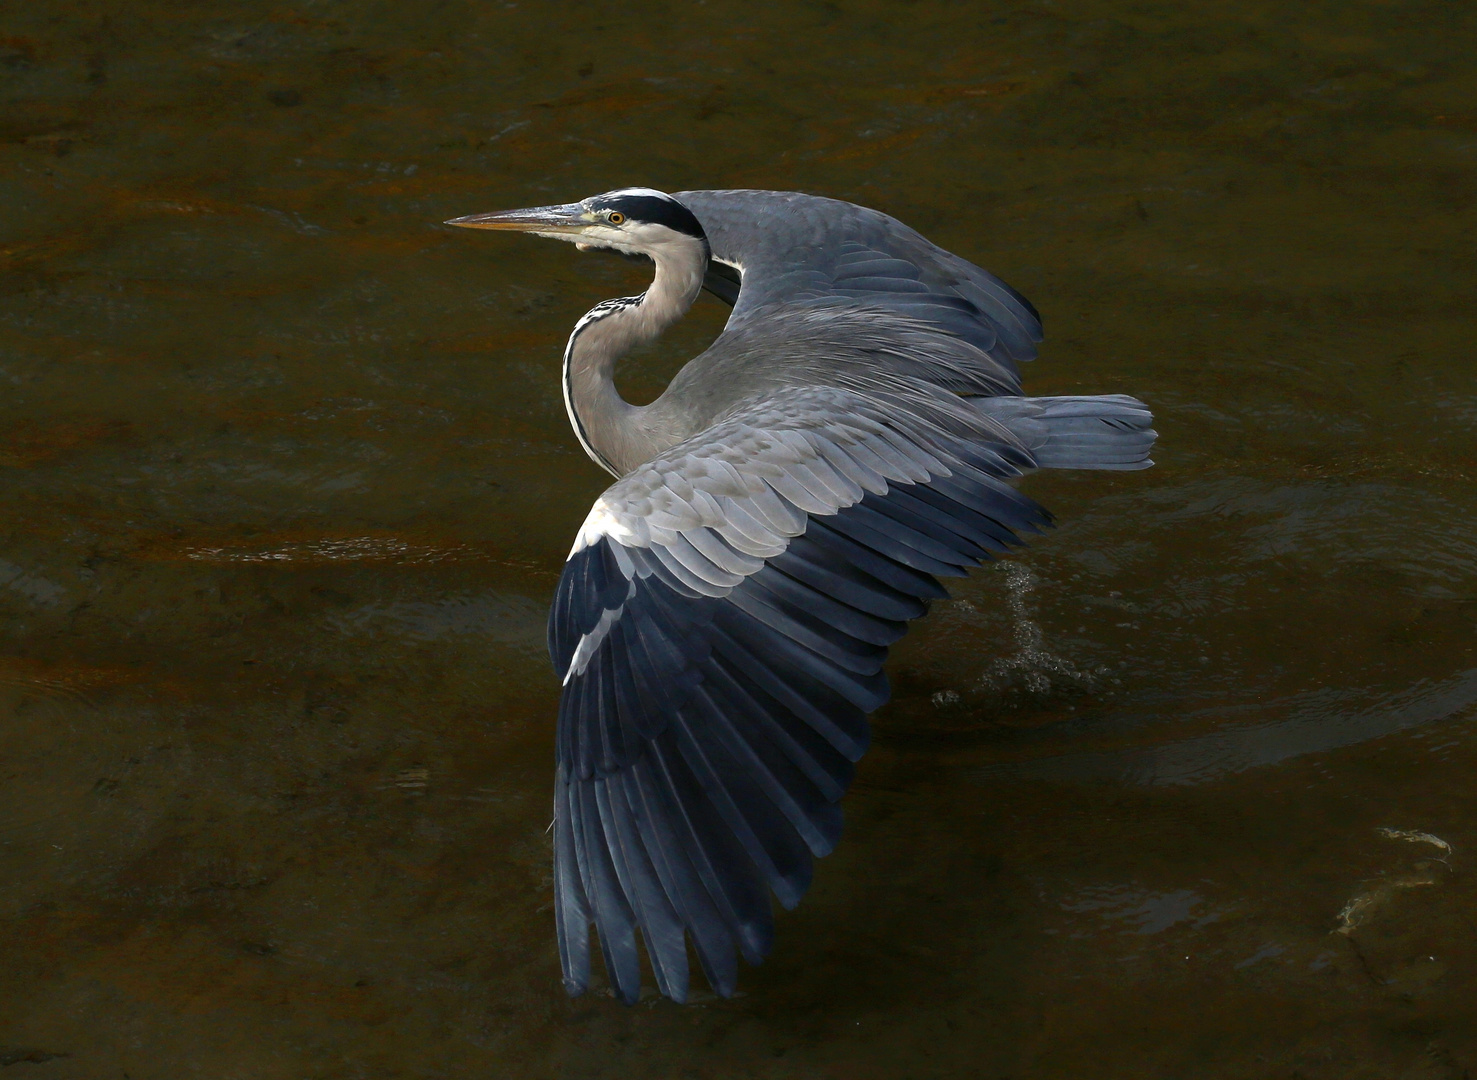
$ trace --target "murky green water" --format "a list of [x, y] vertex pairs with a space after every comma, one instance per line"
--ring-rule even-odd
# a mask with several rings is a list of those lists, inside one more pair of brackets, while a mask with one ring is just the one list
[[[692, 1077], [1462, 1077], [1477, 1069], [1477, 387], [1473, 359], [1477, 314], [1477, 17], [1465, 3], [592, 4], [46, 2], [0, 7], [0, 1063], [7, 1078]], [[531, 239], [468, 235], [436, 224], [458, 214], [573, 198], [628, 184], [797, 188], [884, 208], [1021, 287], [1044, 312], [1049, 336], [1028, 393], [1134, 392], [1156, 409], [1160, 465], [1145, 474], [1033, 477], [1026, 489], [1060, 514], [1061, 528], [1021, 558], [962, 585], [894, 653], [896, 695], [847, 803], [847, 836], [738, 998], [688, 1006], [564, 998], [555, 958], [547, 836], [556, 689], [542, 650], [543, 612], [574, 528], [603, 483], [566, 428], [556, 369], [568, 327], [594, 301], [642, 287], [639, 269]], [[646, 397], [720, 326], [725, 309], [708, 299], [661, 350], [629, 364], [629, 395]]]

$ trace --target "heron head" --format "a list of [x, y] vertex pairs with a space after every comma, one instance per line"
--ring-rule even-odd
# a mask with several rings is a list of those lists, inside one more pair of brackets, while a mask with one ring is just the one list
[[691, 246], [695, 240], [706, 248], [706, 238], [701, 225], [692, 212], [668, 194], [649, 188], [625, 188], [590, 197], [574, 203], [464, 216], [444, 222], [458, 227], [524, 232], [539, 236], [574, 242], [581, 249], [612, 249], [628, 255], [654, 256], [674, 246]]

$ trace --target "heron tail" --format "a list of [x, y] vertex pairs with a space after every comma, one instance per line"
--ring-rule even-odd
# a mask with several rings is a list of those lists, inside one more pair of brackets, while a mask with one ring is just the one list
[[1154, 464], [1148, 456], [1157, 437], [1148, 408], [1137, 399], [1124, 395], [1047, 397], [994, 397], [969, 399], [978, 410], [1004, 425], [1019, 438], [1036, 460], [1038, 467], [1107, 470], [1139, 470]]

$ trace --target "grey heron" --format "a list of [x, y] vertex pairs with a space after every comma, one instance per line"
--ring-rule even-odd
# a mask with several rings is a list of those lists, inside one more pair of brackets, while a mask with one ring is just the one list
[[[769, 895], [793, 909], [812, 882], [812, 860], [830, 853], [841, 833], [840, 801], [869, 742], [867, 715], [890, 697], [883, 666], [889, 647], [943, 590], [937, 578], [961, 575], [1047, 526], [1051, 515], [1009, 482], [1032, 468], [1144, 469], [1155, 437], [1148, 408], [1131, 396], [1023, 397], [1018, 364], [1034, 358], [1042, 327], [1033, 305], [1003, 282], [878, 211], [806, 194], [752, 190], [676, 192], [629, 187], [568, 204], [458, 217], [447, 225], [523, 232], [650, 259], [655, 278], [642, 295], [603, 301], [578, 320], [563, 355], [563, 397], [576, 437], [590, 458], [616, 478], [582, 523], [558, 584], [548, 626], [549, 651], [562, 686], [558, 718], [553, 832], [555, 912], [564, 986], [574, 996], [590, 986], [590, 926], [596, 927], [612, 992], [629, 1005], [641, 994], [638, 931], [660, 992], [681, 1003], [689, 993], [688, 939], [713, 991], [727, 997], [736, 987], [738, 955], [757, 965], [771, 949], [775, 929]], [[617, 359], [681, 319], [705, 286], [733, 307], [723, 332], [646, 407], [626, 403], [612, 378]]]

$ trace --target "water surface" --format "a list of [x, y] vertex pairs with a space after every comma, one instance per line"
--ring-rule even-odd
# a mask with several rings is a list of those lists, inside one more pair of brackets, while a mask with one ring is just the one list
[[[1223, 3], [347, 4], [47, 2], [0, 7], [0, 1067], [34, 1078], [673, 1077], [1451, 1077], [1477, 1069], [1477, 803], [1477, 392], [1472, 343], [1477, 336], [1477, 15], [1456, 3]], [[543, 613], [575, 528], [604, 482], [569, 433], [556, 378], [568, 327], [596, 300], [642, 288], [640, 269], [533, 239], [467, 234], [437, 224], [460, 214], [569, 199], [631, 184], [799, 189], [878, 206], [1008, 279], [1041, 307], [1049, 335], [1028, 393], [1132, 392], [1153, 405], [1162, 437], [1155, 470], [1131, 475], [1038, 475], [1025, 485], [1061, 522], [1029, 551], [956, 587], [893, 653], [895, 694], [846, 804], [847, 834], [799, 911], [780, 916], [776, 952], [728, 1002], [566, 1000], [557, 978], [548, 838], [555, 686], [542, 650]], [[725, 309], [706, 298], [664, 345], [628, 363], [622, 385], [643, 401], [721, 326]]]

